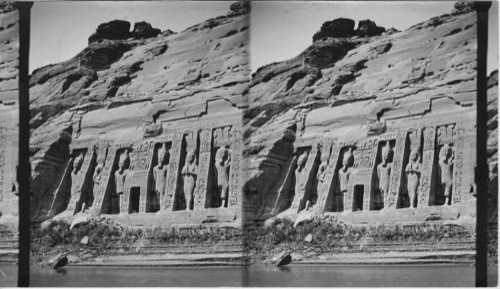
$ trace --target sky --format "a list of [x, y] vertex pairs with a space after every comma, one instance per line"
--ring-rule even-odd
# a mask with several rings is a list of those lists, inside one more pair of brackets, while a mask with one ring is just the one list
[[[312, 44], [312, 37], [320, 28], [323, 23], [341, 17], [356, 20], [356, 28], [359, 20], [370, 19], [378, 25], [387, 28], [393, 27], [399, 30], [404, 30], [418, 23], [443, 14], [450, 13], [453, 9], [454, 1], [438, 2], [354, 2], [337, 3], [333, 2], [313, 2], [306, 3], [298, 1], [285, 4], [281, 2], [254, 2], [252, 6], [251, 31], [251, 57], [252, 71], [256, 71], [260, 67], [270, 63], [289, 59], [296, 56]], [[491, 44], [498, 44], [498, 1], [490, 10], [490, 28], [490, 33]], [[496, 61], [489, 61], [488, 73], [493, 69], [498, 69], [498, 45], [492, 45], [491, 54], [492, 59], [496, 57]], [[497, 13], [491, 13], [494, 9]]]
[[[118, 19], [129, 21], [133, 27], [134, 22], [145, 21], [162, 30], [170, 29], [179, 32], [188, 27], [214, 17], [227, 14], [230, 5], [233, 1], [224, 2], [218, 1], [182, 2], [178, 1], [156, 2], [84, 2], [70, 1], [68, 2], [35, 2], [31, 14], [30, 73], [36, 68], [70, 59], [87, 46], [88, 38], [95, 30], [99, 24]], [[378, 26], [391, 27], [404, 30], [415, 24], [452, 11], [455, 1], [439, 2], [313, 2], [288, 1], [268, 2], [252, 1], [250, 52], [252, 71], [267, 64], [292, 58], [312, 44], [312, 35], [321, 28], [322, 23], [341, 17], [350, 18], [356, 21], [367, 19], [375, 21]], [[498, 68], [498, 2], [494, 2], [490, 12], [490, 46], [488, 66], [488, 72]]]
[[190, 2], [174, 1], [139, 2], [135, 1], [121, 2], [117, 1], [97, 2], [57, 1], [55, 2], [34, 2], [31, 12], [30, 74], [36, 68], [70, 59], [87, 46], [89, 36], [95, 31], [99, 24], [118, 19], [130, 21], [132, 29], [135, 22], [146, 21], [154, 27], [163, 30], [169, 29], [179, 32], [193, 25], [198, 24], [210, 18], [227, 14], [229, 7], [234, 1], [223, 2], [217, 1]]

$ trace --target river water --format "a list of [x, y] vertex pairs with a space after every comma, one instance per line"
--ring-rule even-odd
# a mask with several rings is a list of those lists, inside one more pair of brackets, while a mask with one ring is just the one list
[[[45, 287], [145, 287], [182, 287], [186, 286], [207, 287], [229, 286], [234, 287], [246, 286], [295, 287], [389, 287], [393, 286], [404, 287], [408, 286], [417, 287], [438, 287], [442, 286], [469, 287], [474, 286], [475, 268], [467, 265], [348, 265], [293, 265], [280, 268], [272, 267], [161, 267], [146, 268], [80, 267], [67, 267], [57, 270], [42, 268], [31, 268], [30, 281], [30, 286]], [[11, 287], [17, 285], [17, 267], [10, 265], [0, 265], [0, 287]], [[497, 283], [497, 273], [493, 271], [488, 274], [490, 286]]]

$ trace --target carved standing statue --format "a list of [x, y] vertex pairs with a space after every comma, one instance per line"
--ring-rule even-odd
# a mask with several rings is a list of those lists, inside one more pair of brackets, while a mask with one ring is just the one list
[[378, 188], [383, 196], [383, 200], [384, 208], [388, 207], [387, 200], [388, 202], [388, 196], [390, 180], [390, 176], [392, 168], [392, 163], [388, 163], [392, 152], [392, 149], [388, 141], [384, 147], [383, 146], [382, 153], [382, 162], [377, 166]]
[[420, 177], [421, 171], [421, 165], [419, 149], [418, 147], [411, 150], [410, 155], [410, 159], [406, 167], [405, 172], [407, 176], [407, 186], [410, 204], [410, 208], [417, 207], [417, 192], [419, 184]]
[[[304, 170], [306, 164], [308, 153], [309, 152], [305, 151], [298, 157], [297, 162], [297, 166], [295, 170], [295, 186], [294, 184], [295, 192], [296, 196], [298, 194], [297, 193], [303, 189], [305, 185], [305, 183], [302, 179], [305, 171]], [[293, 204], [293, 199], [292, 202]]]
[[73, 161], [73, 169], [71, 173], [71, 196], [72, 194], [72, 197], [75, 192], [76, 181], [83, 162], [84, 157], [83, 153], [81, 154], [79, 154]]
[[439, 163], [441, 170], [441, 184], [444, 189], [445, 205], [450, 205], [451, 194], [452, 184], [453, 169], [454, 159], [454, 152], [452, 148], [446, 143], [441, 149], [439, 155]]
[[338, 171], [340, 187], [340, 192], [343, 196], [344, 206], [344, 211], [347, 206], [347, 194], [349, 177], [352, 171], [352, 163], [353, 159], [352, 148], [351, 146], [344, 154], [343, 159], [343, 165], [339, 172]]
[[158, 163], [153, 169], [153, 173], [155, 184], [155, 190], [158, 204], [161, 204], [161, 201], [164, 199], [166, 182], [166, 177], [168, 169], [167, 163], [169, 158], [169, 152], [166, 147], [165, 142], [162, 147], [158, 150], [157, 154], [158, 158]]
[[325, 153], [321, 155], [321, 161], [316, 178], [317, 178], [318, 184], [323, 183], [326, 173], [327, 165], [328, 167], [329, 155]]
[[104, 163], [106, 158], [106, 149], [104, 148], [97, 149], [94, 145], [94, 150], [97, 150], [97, 154], [96, 163], [97, 163], [93, 176], [93, 182], [97, 184], [99, 183], [101, 174], [104, 167]]
[[218, 178], [217, 176], [218, 187], [221, 192], [221, 198], [222, 202], [221, 207], [225, 207], [227, 204], [227, 199], [229, 187], [229, 176], [230, 164], [231, 158], [230, 151], [223, 147], [222, 147], [217, 150], [215, 160], [215, 165], [217, 170]]
[[193, 193], [196, 186], [196, 182], [197, 174], [198, 167], [196, 163], [196, 156], [194, 150], [188, 150], [186, 157], [186, 161], [181, 173], [184, 183], [184, 187], [183, 187], [186, 203], [186, 210], [192, 210], [193, 202]]
[[125, 188], [125, 180], [127, 175], [129, 171], [128, 169], [130, 164], [129, 154], [128, 150], [125, 150], [120, 156], [119, 161], [119, 165], [118, 163], [119, 168], [115, 173], [115, 177], [116, 193], [119, 197], [120, 198], [120, 202], [118, 203], [122, 204], [123, 200], [123, 195]]

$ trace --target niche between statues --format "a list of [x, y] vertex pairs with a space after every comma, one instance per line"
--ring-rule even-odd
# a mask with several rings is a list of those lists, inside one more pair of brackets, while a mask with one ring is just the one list
[[209, 170], [209, 175], [207, 197], [207, 201], [204, 208], [212, 208], [227, 207], [227, 201], [229, 190], [229, 177], [231, 173], [231, 163], [232, 151], [229, 145], [222, 145], [224, 146], [212, 147]]
[[[117, 214], [121, 213], [120, 211], [121, 205], [123, 202], [126, 178], [129, 172], [130, 164], [130, 159], [129, 155], [133, 148], [121, 148], [117, 150], [113, 159], [113, 163], [108, 186], [103, 199], [103, 205], [102, 212], [105, 214]], [[106, 181], [101, 178], [101, 182]]]

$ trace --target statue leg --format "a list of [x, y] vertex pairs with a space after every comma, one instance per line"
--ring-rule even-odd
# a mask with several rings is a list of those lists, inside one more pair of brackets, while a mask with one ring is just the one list
[[345, 191], [343, 193], [342, 191], [343, 199], [343, 212], [347, 211], [346, 210], [347, 204], [347, 195]]
[[227, 198], [228, 186], [224, 187], [220, 187], [221, 189], [221, 201], [222, 199], [221, 205], [220, 207], [222, 208], [227, 206]]

